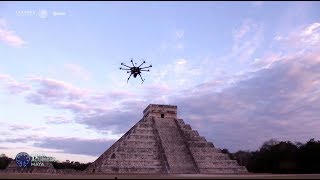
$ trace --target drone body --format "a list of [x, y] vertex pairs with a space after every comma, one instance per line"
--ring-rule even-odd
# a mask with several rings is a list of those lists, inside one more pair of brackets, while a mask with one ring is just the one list
[[127, 84], [128, 82], [128, 81], [133, 74], [134, 79], [135, 78], [139, 75], [142, 81], [143, 84], [144, 80], [141, 75], [142, 71], [151, 71], [148, 69], [146, 69], [152, 67], [152, 65], [145, 67], [141, 67], [145, 62], [144, 60], [143, 63], [139, 66], [135, 66], [133, 62], [133, 60], [131, 60], [132, 65], [133, 65], [132, 67], [128, 66], [123, 63], [120, 64], [124, 66], [128, 68], [124, 68], [120, 67], [120, 70], [126, 70], [128, 74], [129, 72], [130, 74], [130, 75], [127, 80]]

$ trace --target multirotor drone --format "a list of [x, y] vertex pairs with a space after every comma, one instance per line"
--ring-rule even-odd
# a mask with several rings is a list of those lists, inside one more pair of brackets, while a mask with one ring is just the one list
[[[144, 81], [144, 80], [141, 75], [141, 72], [144, 71], [151, 71], [148, 69], [146, 69], [152, 67], [152, 65], [144, 67], [140, 67], [146, 62], [144, 60], [143, 63], [139, 66], [137, 66], [133, 65], [138, 63], [133, 63], [133, 61], [131, 58], [131, 62], [133, 66], [133, 67], [128, 66], [123, 63], [120, 64], [124, 66], [127, 67], [127, 68], [124, 68], [120, 67], [120, 70], [126, 70], [128, 74], [129, 72], [130, 74], [130, 75], [127, 80], [127, 84], [129, 80], [132, 75], [133, 75], [134, 78], [136, 78], [138, 74], [139, 75], [142, 81], [141, 85]], [[126, 69], [128, 68], [129, 68], [130, 69]]]

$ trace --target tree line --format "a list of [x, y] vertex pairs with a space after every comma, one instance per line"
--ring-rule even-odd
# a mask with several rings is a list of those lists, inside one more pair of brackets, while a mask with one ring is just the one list
[[[279, 141], [275, 139], [271, 139], [263, 143], [259, 150], [253, 151], [238, 151], [234, 153], [230, 153], [227, 149], [222, 149], [222, 152], [228, 155], [232, 160], [237, 160], [239, 164], [246, 167], [249, 172], [256, 173], [320, 173], [320, 141], [316, 141], [313, 139], [311, 139], [305, 143], [285, 141]], [[81, 163], [67, 160], [64, 162], [53, 162], [54, 169], [73, 169], [82, 171], [88, 167], [92, 163]], [[0, 157], [0, 169], [5, 169], [13, 159], [1, 154]]]
[[240, 165], [245, 166], [249, 172], [258, 173], [316, 173], [320, 173], [320, 141], [316, 141], [313, 139], [311, 139], [304, 144], [299, 142], [294, 143], [289, 141], [278, 141], [274, 138], [263, 143], [259, 150], [255, 151], [239, 151], [234, 153], [230, 153], [227, 149], [223, 149], [222, 152], [228, 154], [231, 159], [237, 160]]

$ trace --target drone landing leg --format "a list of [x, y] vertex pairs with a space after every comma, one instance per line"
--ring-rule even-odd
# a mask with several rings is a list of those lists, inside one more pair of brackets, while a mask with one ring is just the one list
[[144, 80], [140, 74], [139, 75], [141, 78], [142, 82], [141, 85], [144, 81]]
[[128, 81], [130, 78], [132, 74], [131, 73], [127, 80], [127, 84], [128, 82]]

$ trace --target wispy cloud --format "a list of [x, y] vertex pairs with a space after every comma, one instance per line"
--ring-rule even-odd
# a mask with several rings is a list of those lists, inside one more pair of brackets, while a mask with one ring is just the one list
[[62, 153], [66, 153], [75, 154], [88, 155], [99, 156], [115, 142], [115, 140], [99, 139], [87, 139], [73, 138], [53, 137], [46, 137], [48, 138], [44, 138], [40, 141], [35, 143], [34, 146], [43, 148], [52, 149], [62, 150], [61, 154]]
[[26, 42], [19, 36], [13, 31], [8, 29], [7, 21], [3, 18], [0, 18], [0, 41], [1, 41], [6, 44], [13, 47], [20, 47], [26, 44]]
[[288, 33], [287, 34], [277, 35], [274, 39], [280, 43], [279, 45], [280, 45], [282, 51], [286, 52], [290, 51], [291, 53], [298, 50], [298, 52], [302, 53], [307, 50], [318, 50], [320, 47], [320, 24], [318, 21], [307, 26], [301, 27], [297, 29], [295, 29]]
[[46, 123], [49, 124], [65, 124], [73, 122], [69, 119], [65, 117], [61, 116], [48, 116], [44, 117], [46, 118]]
[[175, 35], [177, 39], [183, 39], [184, 37], [184, 30], [176, 30]]
[[[271, 138], [277, 138], [298, 141], [304, 141], [311, 137], [320, 138], [320, 134], [314, 127], [320, 126], [319, 121], [319, 113], [316, 107], [320, 106], [319, 85], [320, 73], [320, 55], [318, 51], [305, 51], [302, 53], [288, 53], [293, 51], [287, 51], [286, 54], [280, 56], [272, 54], [257, 61], [265, 62], [265, 67], [253, 72], [249, 76], [244, 79], [236, 81], [232, 85], [218, 92], [213, 90], [220, 84], [218, 82], [206, 83], [201, 86], [206, 88], [200, 88], [197, 86], [188, 90], [189, 96], [184, 93], [178, 96], [172, 97], [170, 103], [178, 105], [182, 115], [185, 120], [196, 127], [203, 127], [198, 130], [215, 143], [219, 147], [225, 147], [233, 151], [241, 149], [245, 147], [252, 150], [256, 149], [261, 145], [260, 143]], [[316, 37], [317, 31], [311, 30], [307, 37]], [[313, 24], [301, 30], [294, 33], [300, 34], [310, 27], [317, 27]], [[316, 41], [306, 41], [312, 44]], [[296, 36], [291, 36], [296, 40]]]
[[91, 73], [86, 69], [78, 64], [70, 63], [64, 65], [65, 69], [73, 76], [76, 78], [79, 78], [83, 80], [89, 80], [91, 77]]
[[263, 41], [263, 25], [259, 23], [257, 23], [250, 19], [246, 19], [242, 22], [241, 26], [236, 28], [233, 32], [234, 37], [233, 38], [233, 44], [230, 54], [229, 52], [226, 56], [220, 57], [225, 61], [231, 61], [248, 62], [252, 61], [252, 56]]
[[2, 84], [3, 87], [9, 91], [9, 93], [14, 94], [18, 94], [29, 91], [32, 87], [26, 83], [24, 82], [20, 82], [14, 79], [11, 75], [5, 74], [0, 74], [0, 85]]

